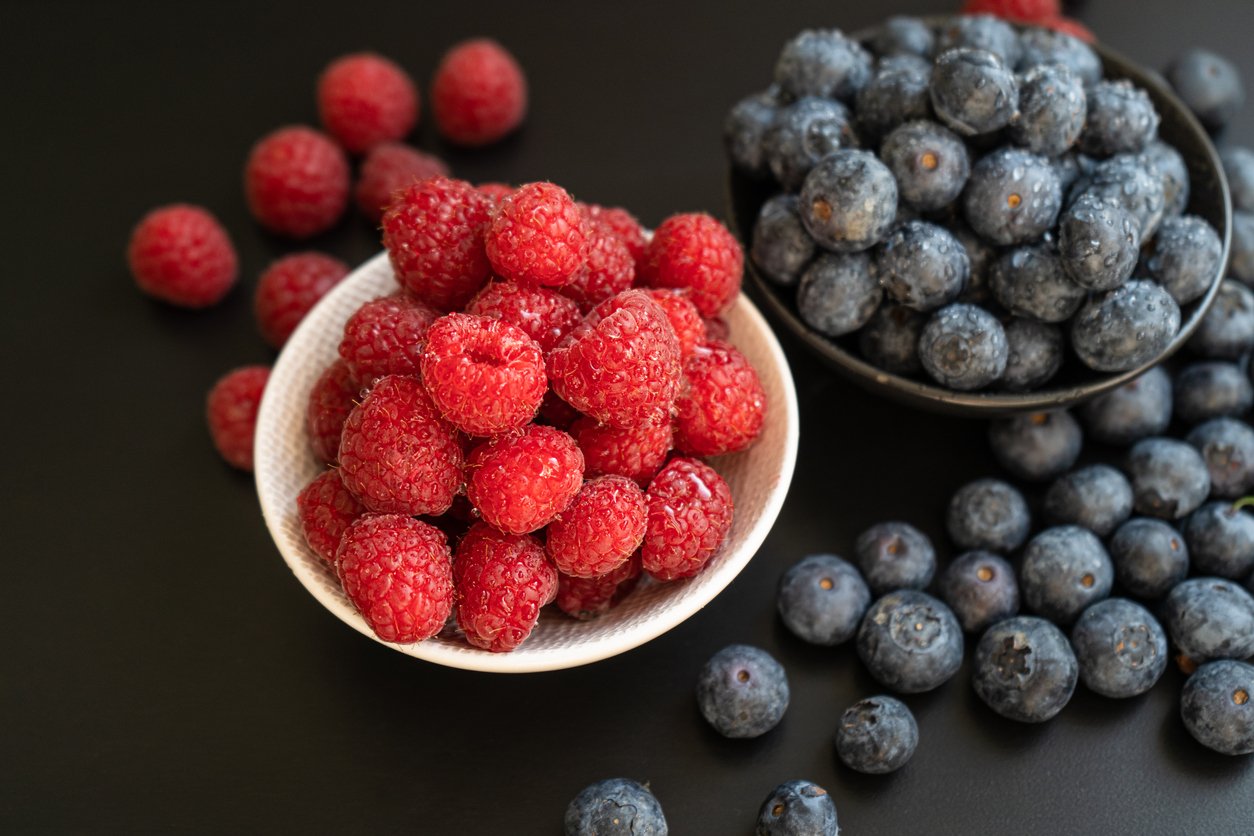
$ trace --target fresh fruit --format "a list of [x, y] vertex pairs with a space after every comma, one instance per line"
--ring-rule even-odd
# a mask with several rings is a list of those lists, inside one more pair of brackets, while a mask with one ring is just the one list
[[495, 40], [482, 38], [465, 41], [454, 46], [441, 59], [431, 86], [431, 106], [437, 129], [444, 138], [455, 144], [476, 147], [494, 143], [516, 130], [525, 117], [528, 105], [528, 85], [522, 70], [515, 58]]
[[759, 737], [774, 728], [782, 719], [790, 700], [789, 683], [784, 669], [767, 651], [748, 645], [732, 644], [715, 653], [705, 664], [699, 673], [696, 687], [697, 703], [703, 717], [721, 735], [732, 738], [748, 738]]
[[906, 705], [894, 697], [883, 695], [859, 700], [843, 712], [835, 736], [836, 751], [841, 761], [854, 771], [870, 774], [884, 774], [896, 771], [906, 764], [913, 755], [918, 743], [918, 727], [914, 717]]
[[777, 609], [784, 624], [797, 637], [809, 643], [828, 646], [840, 644], [853, 637], [864, 614], [871, 601], [871, 593], [861, 575], [853, 565], [835, 555], [819, 554], [807, 556], [790, 567], [781, 577], [777, 593]]
[[342, 216], [347, 205], [350, 176], [348, 162], [342, 150], [326, 135], [305, 126], [290, 126], [276, 130], [262, 138], [251, 149], [244, 171], [245, 191], [249, 209], [260, 224], [271, 232], [294, 239], [305, 239], [330, 229]]
[[153, 297], [180, 307], [202, 308], [218, 303], [234, 285], [238, 277], [238, 263], [236, 251], [227, 233], [211, 213], [201, 207], [185, 204], [176, 204], [152, 210], [133, 228], [127, 249], [127, 262], [133, 277], [140, 290]]
[[362, 154], [384, 142], [399, 140], [409, 133], [417, 122], [419, 113], [419, 94], [408, 74], [394, 62], [378, 54], [366, 52], [346, 55], [336, 59], [327, 66], [318, 79], [316, 94], [320, 119], [327, 132], [336, 138], [349, 153]]
[[219, 378], [208, 394], [206, 402], [206, 419], [214, 447], [226, 462], [236, 468], [248, 471], [253, 469], [254, 436], [259, 405], [270, 374], [269, 366], [253, 365], [235, 369]]
[[878, 598], [865, 613], [857, 635], [857, 654], [872, 676], [883, 685], [899, 693], [920, 693], [935, 689], [955, 675], [961, 665], [963, 654], [962, 630], [955, 616], [944, 603], [923, 592], [915, 590], [899, 590]]

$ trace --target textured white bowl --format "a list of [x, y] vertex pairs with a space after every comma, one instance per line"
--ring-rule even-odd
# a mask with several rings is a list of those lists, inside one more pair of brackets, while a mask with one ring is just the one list
[[[380, 642], [408, 655], [447, 666], [493, 672], [527, 672], [574, 667], [616, 655], [651, 640], [693, 615], [730, 583], [756, 553], [778, 515], [793, 474], [798, 442], [798, 411], [793, 380], [779, 344], [758, 310], [742, 294], [726, 317], [733, 342], [756, 367], [769, 400], [764, 430], [751, 450], [714, 459], [710, 462], [730, 484], [736, 508], [728, 542], [702, 573], [692, 579], [664, 584], [644, 581], [616, 607], [599, 619], [581, 623], [547, 607], [534, 632], [522, 646], [510, 653], [492, 653], [474, 648], [450, 631], [415, 645]], [[281, 554], [300, 583], [333, 614], [365, 636], [380, 641], [347, 600], [334, 576], [304, 542], [296, 509], [296, 496], [322, 469], [306, 442], [305, 419], [308, 392], [324, 368], [336, 359], [343, 324], [362, 303], [398, 289], [385, 253], [363, 264], [328, 294], [308, 315], [289, 340], [275, 364], [260, 407], [255, 442], [255, 478], [264, 518]]]

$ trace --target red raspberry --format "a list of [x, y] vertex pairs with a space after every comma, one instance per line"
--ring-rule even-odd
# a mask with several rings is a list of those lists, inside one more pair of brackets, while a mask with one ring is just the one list
[[642, 547], [642, 564], [645, 571], [658, 580], [667, 581], [696, 575], [721, 548], [731, 527], [733, 515], [732, 495], [725, 481], [713, 469], [696, 459], [678, 457], [671, 460], [653, 480], [647, 490], [648, 508], [646, 535]]
[[675, 214], [662, 222], [649, 243], [642, 272], [644, 284], [651, 287], [690, 288], [693, 302], [705, 317], [712, 317], [724, 312], [731, 306], [740, 290], [743, 268], [743, 253], [739, 243], [723, 224], [707, 213]]
[[726, 342], [730, 340], [730, 327], [724, 317], [719, 316], [717, 317], [704, 319], [705, 332], [707, 340], [716, 340]]
[[254, 298], [254, 310], [262, 336], [272, 347], [281, 348], [304, 317], [325, 294], [348, 274], [350, 268], [340, 260], [318, 252], [304, 252], [286, 256], [275, 261], [260, 276]]
[[553, 600], [558, 584], [557, 571], [547, 559], [539, 542], [531, 536], [502, 533], [481, 522], [472, 526], [457, 547], [453, 568], [457, 600], [457, 623], [471, 645], [494, 652], [505, 652], [515, 649], [529, 636], [538, 620], [541, 608]]
[[571, 431], [585, 457], [585, 472], [588, 477], [610, 474], [618, 474], [631, 479], [643, 487], [649, 483], [662, 467], [673, 444], [673, 434], [671, 422], [664, 422], [654, 425], [642, 425], [628, 429], [621, 429], [602, 424], [590, 417], [583, 417], [573, 424]]
[[605, 207], [594, 204], [584, 204], [580, 204], [586, 215], [608, 226], [621, 238], [628, 248], [637, 266], [637, 275], [643, 260], [647, 246], [644, 230], [637, 218], [625, 209], [616, 207]]
[[438, 130], [444, 138], [456, 144], [470, 146], [481, 146], [493, 143], [507, 135], [521, 124], [527, 109], [527, 82], [520, 67], [511, 54], [495, 41], [488, 39], [475, 39], [456, 44], [442, 58], [432, 83], [432, 110]]
[[546, 552], [559, 571], [573, 576], [587, 578], [601, 576], [613, 571], [626, 562], [639, 547], [644, 537], [647, 506], [644, 494], [634, 482], [624, 476], [607, 475], [586, 482], [572, 501], [546, 528]]
[[417, 122], [419, 111], [419, 94], [408, 74], [400, 67], [383, 56], [366, 52], [340, 57], [327, 66], [318, 80], [316, 96], [322, 126], [352, 154], [361, 154], [383, 142], [400, 139], [409, 133]]
[[581, 413], [558, 396], [551, 389], [546, 393], [537, 416], [537, 421], [559, 429], [565, 430], [582, 417]]
[[279, 129], [261, 139], [251, 150], [245, 169], [245, 188], [248, 205], [255, 219], [271, 232], [294, 238], [307, 238], [330, 229], [343, 214], [347, 204], [349, 185], [349, 166], [342, 150], [324, 134], [303, 126], [292, 126]]
[[588, 242], [585, 222], [574, 201], [564, 189], [551, 183], [532, 183], [522, 186], [504, 199], [493, 215], [485, 237], [487, 256], [495, 272], [503, 278], [527, 285], [561, 286], [571, 281], [585, 262]]
[[450, 549], [444, 534], [431, 525], [400, 514], [368, 514], [353, 522], [342, 537], [335, 561], [338, 576], [347, 596], [378, 637], [386, 641], [405, 644], [421, 641], [438, 634], [450, 616], [454, 601], [454, 591]]
[[680, 378], [680, 356], [678, 340], [662, 309], [643, 290], [628, 290], [598, 306], [581, 326], [548, 355], [549, 378], [555, 392], [577, 409], [613, 426], [628, 427], [668, 421]]
[[489, 277], [490, 267], [484, 248], [484, 237], [492, 204], [487, 198], [467, 182], [437, 176], [412, 185], [399, 193], [382, 217], [383, 240], [399, 283], [417, 297], [441, 310], [460, 310]]
[[334, 463], [337, 459], [343, 425], [359, 399], [360, 387], [355, 381], [346, 363], [341, 358], [328, 366], [311, 388], [306, 415], [306, 430], [314, 454], [324, 463]]
[[551, 427], [533, 424], [524, 428], [500, 435], [472, 450], [467, 461], [467, 496], [485, 521], [499, 530], [514, 534], [525, 534], [542, 528], [561, 512], [580, 489], [583, 481], [584, 462], [582, 454], [570, 435]]
[[1033, 21], [1035, 25], [1052, 29], [1091, 44], [1097, 43], [1097, 37], [1090, 29], [1078, 20], [1062, 15], [1058, 15]]
[[341, 477], [346, 487], [370, 510], [386, 513], [439, 515], [447, 511], [462, 486], [464, 457], [461, 438], [454, 427], [442, 419], [420, 382], [414, 377], [392, 375], [380, 379], [371, 391], [350, 414], [345, 424], [338, 453]]
[[481, 193], [490, 198], [494, 206], [498, 206], [504, 198], [513, 193], [516, 187], [505, 183], [495, 182], [478, 184], [477, 188]]
[[435, 321], [428, 330], [426, 344], [420, 359], [422, 381], [443, 417], [471, 436], [488, 436], [523, 426], [533, 419], [547, 389], [543, 354], [538, 345], [520, 329], [503, 321], [467, 314], [451, 313]]
[[680, 451], [697, 456], [716, 456], [745, 449], [757, 438], [762, 429], [767, 406], [765, 393], [755, 369], [737, 349], [727, 343], [711, 342], [700, 346], [684, 364], [684, 381], [676, 400], [675, 445]]
[[238, 279], [238, 264], [236, 252], [226, 231], [206, 209], [186, 204], [175, 204], [156, 209], [147, 214], [133, 230], [128, 244], [127, 257], [130, 270], [139, 288], [149, 295], [174, 305], [192, 308], [208, 307], [221, 300]]
[[207, 420], [213, 444], [221, 456], [233, 467], [248, 471], [253, 469], [254, 440], [257, 412], [271, 370], [268, 366], [254, 365], [234, 369], [219, 379], [208, 394], [206, 410]]
[[652, 289], [647, 292], [661, 307], [675, 331], [679, 342], [681, 356], [686, 359], [706, 338], [706, 325], [699, 312], [689, 297], [688, 290]]
[[329, 565], [334, 569], [335, 555], [342, 536], [352, 522], [366, 512], [365, 508], [344, 486], [337, 470], [330, 469], [323, 472], [306, 486], [297, 497], [297, 508], [303, 534], [310, 548]]
[[585, 217], [588, 246], [584, 266], [578, 270], [572, 280], [561, 288], [561, 292], [577, 302], [581, 310], [588, 311], [601, 302], [631, 287], [635, 279], [635, 262], [626, 244], [607, 224]]
[[594, 578], [579, 578], [559, 573], [555, 604], [564, 613], [578, 620], [590, 620], [605, 614], [636, 586], [641, 574], [641, 561], [638, 553], [606, 575]]
[[490, 282], [466, 306], [465, 313], [502, 320], [519, 328], [538, 344], [546, 354], [583, 321], [578, 305], [572, 299], [544, 288], [519, 285], [512, 282]]
[[439, 313], [409, 294], [401, 292], [367, 302], [352, 315], [346, 323], [338, 351], [359, 387], [367, 385], [375, 378], [391, 374], [416, 374], [422, 347], [429, 327], [439, 317]]
[[1060, 0], [965, 0], [960, 11], [964, 14], [987, 14], [1014, 21], [1027, 22], [1035, 22], [1047, 17], [1055, 17], [1061, 14]]
[[371, 222], [378, 223], [396, 193], [413, 184], [435, 176], [447, 176], [449, 172], [446, 164], [438, 158], [399, 142], [386, 142], [375, 146], [362, 162], [355, 190], [355, 200], [360, 211]]

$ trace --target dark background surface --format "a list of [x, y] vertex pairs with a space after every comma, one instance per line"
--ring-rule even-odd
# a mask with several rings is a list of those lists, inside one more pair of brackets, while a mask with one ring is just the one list
[[[247, 216], [239, 182], [249, 145], [278, 124], [314, 121], [315, 74], [335, 55], [368, 47], [395, 58], [425, 86], [443, 49], [465, 36], [492, 34], [514, 51], [530, 77], [533, 106], [522, 134], [473, 155], [441, 148], [425, 115], [417, 139], [470, 181], [553, 179], [587, 200], [630, 207], [649, 226], [675, 210], [725, 211], [719, 123], [733, 100], [767, 84], [778, 46], [802, 26], [863, 27], [892, 12], [940, 13], [950, 2], [638, 5], [492, 3], [148, 5], [5, 3], [0, 12], [5, 217], [2, 390], [5, 659], [0, 677], [0, 832], [295, 832], [559, 834], [566, 801], [592, 780], [621, 775], [652, 783], [675, 834], [750, 834], [760, 801], [780, 781], [805, 776], [832, 791], [845, 833], [1254, 833], [1254, 760], [1215, 756], [1191, 741], [1176, 716], [1181, 675], [1172, 670], [1148, 696], [1119, 704], [1080, 690], [1057, 721], [1033, 728], [1001, 720], [980, 704], [968, 685], [969, 666], [938, 692], [906, 699], [921, 723], [921, 745], [911, 764], [893, 777], [862, 777], [836, 764], [830, 739], [841, 709], [877, 690], [851, 649], [812, 649], [787, 635], [774, 616], [773, 588], [782, 569], [810, 551], [848, 552], [858, 531], [892, 517], [916, 522], [943, 545], [943, 503], [960, 483], [996, 472], [979, 424], [909, 412], [849, 388], [785, 337], [802, 404], [802, 454], [786, 507], [764, 548], [739, 579], [697, 616], [647, 646], [581, 670], [503, 677], [438, 668], [364, 640], [328, 614], [294, 581], [265, 532], [250, 477], [231, 471], [212, 452], [202, 418], [204, 393], [229, 367], [273, 359], [254, 330], [249, 304], [258, 271], [292, 246], [262, 234]], [[184, 313], [148, 301], [133, 289], [121, 256], [129, 229], [148, 208], [175, 200], [206, 204], [228, 226], [241, 253], [242, 284], [215, 310]], [[1206, 45], [1237, 59], [1253, 92], [1254, 62], [1247, 54], [1254, 4], [1092, 1], [1082, 16], [1111, 46], [1158, 68], [1185, 46]], [[757, 741], [722, 740], [699, 718], [691, 688], [703, 660], [728, 642], [753, 642], [777, 654], [790, 675], [794, 700], [781, 726]], [[379, 248], [376, 234], [353, 217], [313, 245], [357, 264]], [[1254, 143], [1254, 112], [1245, 111], [1230, 134]]]

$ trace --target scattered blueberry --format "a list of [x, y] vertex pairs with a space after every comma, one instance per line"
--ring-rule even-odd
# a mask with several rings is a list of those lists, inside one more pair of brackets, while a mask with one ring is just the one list
[[1254, 292], [1239, 282], [1225, 278], [1221, 283], [1214, 301], [1188, 342], [1189, 348], [1203, 357], [1236, 360], [1254, 348]]
[[1049, 412], [1027, 413], [991, 421], [989, 429], [990, 446], [999, 463], [1015, 477], [1030, 481], [1047, 481], [1072, 468], [1080, 453], [1082, 445], [1082, 431], [1070, 413], [1063, 409]]
[[1064, 340], [1062, 331], [1059, 326], [1021, 317], [1013, 317], [1004, 327], [1008, 349], [1007, 365], [1001, 380], [1002, 385], [1009, 391], [1027, 391], [1035, 389], [1052, 379], [1061, 367], [1064, 357]]
[[988, 51], [995, 54], [1012, 70], [1019, 64], [1022, 52], [1020, 45], [1019, 35], [1011, 25], [997, 17], [985, 14], [952, 16], [938, 31], [935, 51], [938, 55], [954, 48], [965, 47]]
[[849, 112], [843, 104], [832, 100], [807, 97], [780, 109], [773, 124], [763, 133], [762, 148], [768, 167], [778, 183], [787, 191], [798, 191], [809, 172], [821, 158], [840, 148], [856, 146], [857, 140], [852, 129]]
[[937, 310], [924, 327], [919, 339], [918, 350], [920, 361], [927, 374], [943, 385], [956, 390], [972, 390], [981, 388], [997, 380], [1004, 372], [1008, 358], [1008, 347], [1003, 326], [988, 311], [973, 305], [956, 303]]
[[1180, 308], [1172, 297], [1159, 285], [1146, 280], [1132, 280], [1117, 288], [1092, 298], [1080, 309], [1071, 326], [1072, 345], [1079, 358], [1092, 369], [1107, 372], [1127, 371], [1151, 362], [1164, 352], [1179, 330], [1181, 322]]
[[1208, 502], [1196, 510], [1185, 520], [1182, 529], [1193, 565], [1199, 573], [1239, 580], [1254, 572], [1254, 517], [1226, 501]]
[[1059, 628], [1044, 619], [1030, 616], [1018, 616], [995, 623], [981, 637], [975, 649], [973, 686], [980, 699], [999, 715], [1015, 721], [1033, 723], [1045, 722], [1058, 714], [1070, 700], [1078, 679], [1078, 663], [1067, 638]]
[[1063, 65], [1053, 64], [1035, 65], [1020, 77], [1019, 84], [1019, 117], [1009, 125], [1009, 136], [1017, 144], [1045, 157], [1055, 157], [1069, 150], [1077, 142], [1085, 123], [1086, 99], [1082, 80]]
[[1245, 95], [1240, 73], [1230, 61], [1210, 51], [1202, 49], [1190, 49], [1177, 58], [1166, 70], [1166, 78], [1180, 98], [1204, 126], [1213, 131], [1222, 129], [1243, 106]]
[[964, 287], [969, 271], [967, 255], [961, 244], [943, 227], [922, 221], [908, 221], [896, 227], [874, 251], [876, 276], [888, 296], [898, 303], [922, 311], [929, 311], [953, 301]]
[[845, 765], [858, 772], [870, 774], [886, 774], [900, 769], [912, 756], [918, 744], [918, 728], [915, 718], [906, 705], [894, 697], [883, 695], [860, 700], [844, 711], [835, 735], [835, 744], [838, 756]]
[[1159, 122], [1159, 116], [1146, 92], [1125, 79], [1098, 81], [1088, 89], [1087, 120], [1079, 141], [1080, 148], [1084, 153], [1101, 157], [1143, 151], [1156, 134]]
[[1168, 438], [1154, 437], [1138, 441], [1128, 453], [1125, 471], [1133, 488], [1134, 508], [1138, 513], [1167, 520], [1175, 520], [1185, 517], [1205, 501], [1210, 491], [1210, 479], [1206, 462], [1196, 450], [1185, 442]]
[[1126, 699], [1147, 692], [1164, 673], [1168, 659], [1167, 636], [1156, 619], [1143, 607], [1127, 599], [1113, 598], [1095, 603], [1083, 612], [1071, 631], [1071, 641], [1078, 662], [1080, 678], [1089, 689], [1106, 697]]
[[1108, 548], [1118, 582], [1131, 594], [1147, 600], [1156, 600], [1162, 597], [1187, 576], [1189, 565], [1188, 551], [1183, 537], [1176, 529], [1159, 519], [1139, 517], [1127, 521], [1117, 529], [1109, 541]]
[[1254, 210], [1254, 151], [1247, 147], [1237, 146], [1220, 150], [1220, 156], [1229, 186], [1233, 208], [1237, 210], [1248, 211]]
[[1010, 564], [998, 555], [985, 551], [970, 551], [961, 555], [948, 565], [941, 575], [939, 587], [940, 596], [951, 608], [966, 632], [979, 633], [994, 623], [1015, 615], [1019, 609], [1019, 592], [1014, 571]]
[[1058, 478], [1049, 488], [1044, 499], [1045, 516], [1053, 524], [1074, 525], [1086, 528], [1103, 539], [1131, 515], [1133, 500], [1131, 485], [1120, 471], [1105, 464], [1094, 464], [1070, 472]]
[[963, 651], [962, 630], [955, 616], [944, 603], [921, 591], [906, 589], [889, 593], [873, 603], [864, 616], [857, 635], [857, 648], [860, 659], [878, 682], [900, 693], [919, 693], [934, 689], [952, 677], [961, 666]]
[[1018, 85], [1013, 71], [995, 53], [975, 48], [956, 48], [942, 53], [934, 64], [929, 88], [933, 108], [942, 122], [959, 134], [966, 137], [990, 133], [1006, 126], [1017, 112], [1019, 103]]
[[848, 253], [824, 253], [812, 262], [802, 275], [797, 292], [797, 307], [802, 320], [819, 332], [834, 337], [855, 331], [867, 322], [880, 304], [884, 293], [874, 274], [870, 257], [865, 252]]
[[806, 177], [801, 190], [800, 210], [803, 222], [813, 238], [822, 247], [839, 252], [867, 250], [886, 236], [896, 214], [898, 193], [895, 179], [890, 171], [873, 153], [847, 149], [833, 152], [821, 160]]
[[770, 176], [770, 169], [763, 151], [764, 137], [777, 118], [779, 106], [773, 91], [766, 91], [745, 97], [735, 104], [724, 119], [723, 130], [724, 146], [729, 159], [735, 167], [746, 174], [756, 178], [766, 178]]
[[1031, 519], [1026, 501], [1018, 489], [1001, 479], [983, 478], [966, 484], [955, 492], [949, 503], [946, 518], [948, 532], [953, 542], [961, 549], [974, 550], [987, 550], [1007, 554], [1015, 550], [1025, 542], [1030, 531]]
[[1022, 54], [1016, 69], [1022, 72], [1042, 64], [1055, 64], [1065, 66], [1087, 86], [1097, 83], [1103, 75], [1101, 62], [1096, 53], [1085, 43], [1070, 35], [1042, 27], [1028, 27], [1020, 33], [1019, 42]]
[[763, 204], [753, 230], [750, 255], [754, 263], [767, 278], [783, 286], [795, 285], [799, 280], [801, 273], [817, 253], [815, 245], [802, 224], [798, 212], [798, 201], [795, 195], [781, 194], [769, 199]]
[[766, 651], [750, 645], [732, 644], [719, 651], [707, 661], [700, 672], [697, 683], [697, 700], [701, 713], [720, 735], [731, 738], [747, 738], [758, 737], [775, 727], [781, 720], [789, 703], [790, 691], [784, 668]]
[[880, 155], [897, 179], [900, 199], [913, 208], [925, 211], [937, 210], [946, 207], [960, 196], [970, 173], [970, 157], [966, 146], [958, 136], [946, 127], [932, 121], [917, 120], [906, 122], [891, 130], [885, 138], [880, 149]]
[[1245, 423], [1234, 418], [1220, 417], [1203, 423], [1191, 430], [1186, 439], [1199, 453], [1204, 461], [1210, 477], [1210, 492], [1212, 496], [1230, 499], [1239, 499], [1254, 490], [1254, 429]]
[[1166, 207], [1165, 179], [1149, 155], [1121, 154], [1095, 164], [1091, 170], [1083, 174], [1069, 190], [1068, 204], [1074, 203], [1082, 194], [1088, 193], [1100, 198], [1117, 203], [1139, 222], [1142, 242], [1152, 238], [1165, 215]]
[[1005, 147], [983, 157], [973, 166], [962, 198], [964, 217], [973, 230], [992, 243], [1005, 246], [1035, 241], [1054, 226], [1061, 206], [1061, 191], [1057, 173], [1047, 159], [1018, 148]]
[[1052, 241], [1005, 250], [993, 264], [989, 274], [989, 285], [996, 300], [1012, 314], [1048, 323], [1058, 323], [1067, 320], [1080, 308], [1087, 296], [1087, 291], [1069, 277]]
[[1128, 280], [1136, 267], [1141, 244], [1139, 224], [1121, 205], [1092, 193], [1084, 193], [1059, 216], [1058, 248], [1061, 265], [1072, 280], [1084, 289], [1102, 291], [1115, 289]]
[[872, 58], [858, 42], [847, 37], [838, 30], [804, 30], [786, 43], [780, 54], [775, 67], [775, 81], [786, 95], [796, 98], [808, 96], [823, 97], [850, 101], [861, 87], [870, 79]]
[[1254, 405], [1254, 389], [1245, 373], [1236, 363], [1222, 361], [1204, 361], [1190, 364], [1177, 372], [1174, 383], [1173, 397], [1175, 414], [1182, 422], [1192, 425], [1217, 417], [1242, 415]]
[[1160, 172], [1163, 184], [1164, 202], [1164, 217], [1174, 217], [1183, 214], [1188, 205], [1190, 193], [1190, 180], [1187, 167], [1181, 154], [1176, 149], [1159, 139], [1154, 139], [1142, 154]]
[[1134, 379], [1081, 405], [1078, 409], [1090, 436], [1096, 440], [1107, 444], [1126, 445], [1144, 438], [1161, 434], [1168, 428], [1172, 415], [1172, 385], [1166, 371], [1156, 366]]
[[1250, 699], [1254, 691], [1254, 665], [1234, 660], [1220, 660], [1201, 665], [1184, 685], [1181, 703], [1181, 716], [1190, 733], [1199, 743], [1221, 754], [1234, 755], [1246, 755], [1254, 753], [1254, 702]]
[[930, 583], [936, 568], [936, 553], [930, 539], [915, 527], [903, 522], [885, 522], [874, 525], [858, 536], [855, 546], [857, 562], [871, 590], [878, 594], [897, 589], [923, 589]]
[[917, 349], [919, 338], [928, 319], [927, 314], [899, 305], [884, 302], [876, 311], [869, 321], [858, 333], [859, 349], [864, 358], [873, 365], [887, 372], [897, 374], [912, 374], [922, 369]]
[[836, 836], [839, 832], [836, 807], [827, 791], [815, 783], [805, 780], [794, 780], [778, 785], [761, 805], [754, 836]]
[[564, 825], [565, 836], [667, 836], [668, 826], [660, 804], [648, 788], [630, 779], [615, 778], [596, 782], [584, 788], [570, 802], [565, 812]]
[[1172, 641], [1188, 658], [1199, 663], [1221, 658], [1247, 659], [1254, 654], [1254, 599], [1249, 592], [1230, 580], [1212, 577], [1199, 577], [1184, 581], [1175, 586], [1165, 599], [1162, 615]]
[[840, 644], [853, 637], [866, 610], [871, 602], [871, 594], [861, 575], [853, 565], [835, 555], [821, 554], [806, 557], [789, 568], [781, 578], [777, 595], [777, 609], [785, 625], [794, 635], [810, 643], [829, 646]]
[[908, 54], [931, 59], [935, 45], [935, 38], [931, 28], [920, 18], [896, 15], [886, 19], [871, 40], [870, 44], [872, 51], [881, 56]]
[[932, 112], [930, 88], [931, 62], [911, 56], [898, 56], [882, 60], [870, 80], [858, 93], [856, 101], [856, 124], [859, 137], [869, 144], [875, 144], [896, 127], [912, 120], [928, 119]]
[[1045, 529], [1030, 540], [1025, 548], [1019, 572], [1020, 586], [1024, 602], [1029, 609], [1054, 622], [1063, 625], [1072, 623], [1087, 606], [1109, 595], [1114, 579], [1113, 565], [1100, 540], [1089, 530], [1071, 524]]

